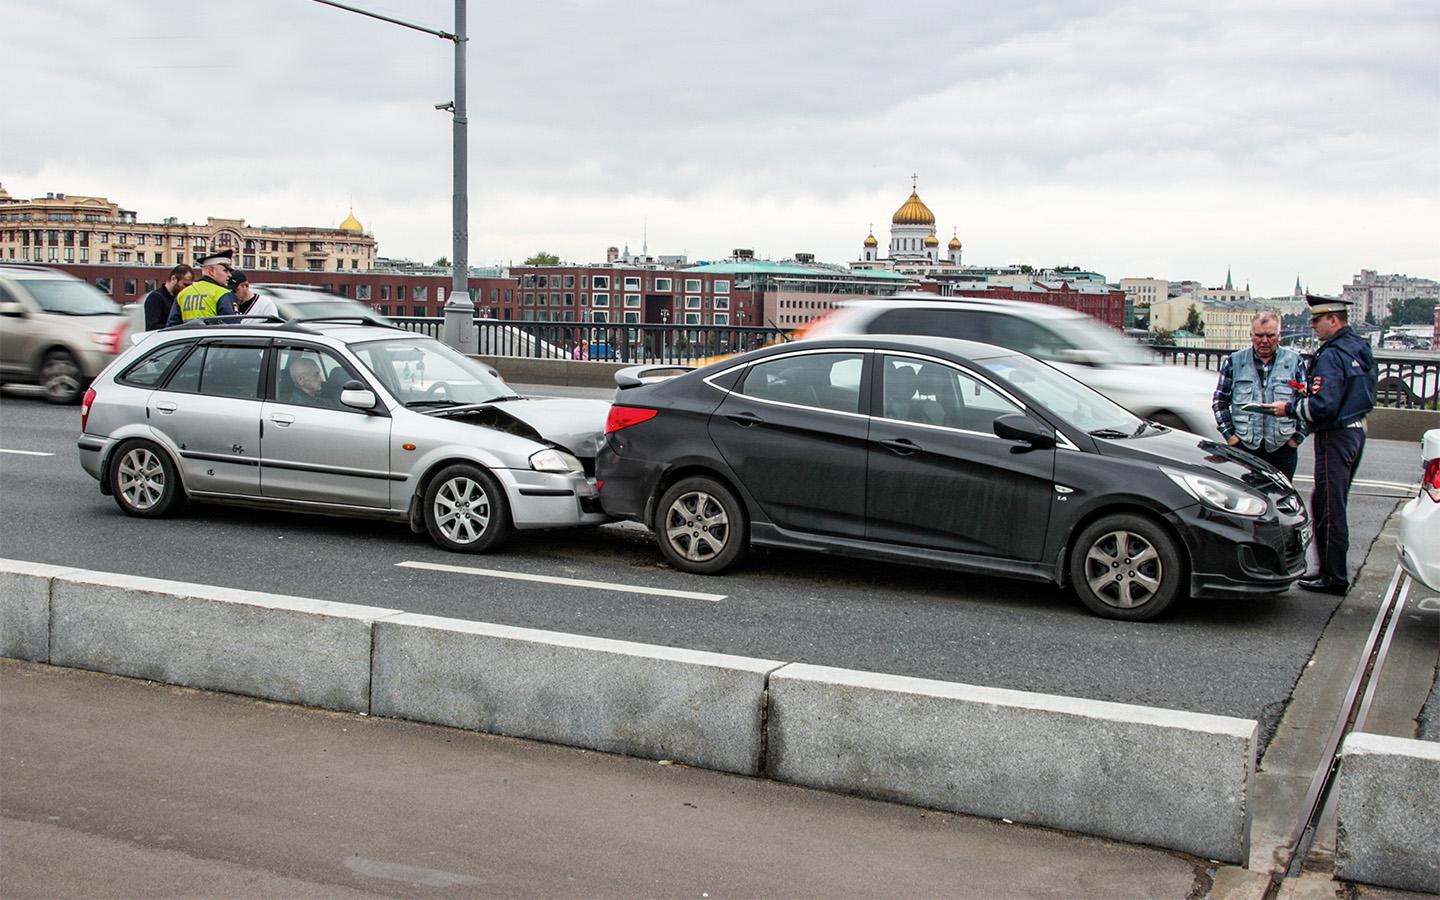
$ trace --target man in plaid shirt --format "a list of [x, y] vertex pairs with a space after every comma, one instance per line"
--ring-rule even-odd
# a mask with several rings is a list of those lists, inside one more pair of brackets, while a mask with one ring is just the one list
[[1297, 351], [1279, 346], [1280, 322], [1275, 312], [1261, 311], [1252, 321], [1250, 332], [1252, 346], [1233, 353], [1222, 359], [1217, 387], [1213, 395], [1212, 408], [1219, 432], [1230, 446], [1239, 446], [1279, 469], [1292, 479], [1298, 463], [1298, 447], [1306, 435], [1305, 425], [1297, 420], [1243, 407], [1294, 399], [1305, 378], [1305, 364]]

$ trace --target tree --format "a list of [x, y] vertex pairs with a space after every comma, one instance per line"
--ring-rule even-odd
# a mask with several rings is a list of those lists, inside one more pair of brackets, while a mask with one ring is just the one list
[[1205, 332], [1204, 323], [1195, 305], [1192, 304], [1189, 308], [1188, 314], [1183, 329], [1195, 335], [1203, 336]]
[[1386, 319], [1386, 324], [1397, 325], [1418, 324], [1422, 325], [1431, 324], [1434, 319], [1434, 313], [1437, 303], [1437, 298], [1414, 297], [1397, 300], [1392, 303], [1390, 312]]
[[1175, 342], [1173, 332], [1165, 329], [1157, 329], [1154, 333], [1154, 337], [1152, 343], [1158, 346], [1174, 346]]
[[451, 264], [447, 256], [441, 256], [434, 261], [433, 265], [437, 267], [450, 267]]
[[545, 250], [542, 250], [525, 260], [525, 265], [557, 265], [561, 262], [558, 256]]

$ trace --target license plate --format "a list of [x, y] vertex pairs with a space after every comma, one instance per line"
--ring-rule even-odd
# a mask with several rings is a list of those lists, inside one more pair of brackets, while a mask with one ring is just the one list
[[1313, 526], [1308, 523], [1301, 528], [1301, 537], [1302, 547], [1308, 548], [1313, 541]]

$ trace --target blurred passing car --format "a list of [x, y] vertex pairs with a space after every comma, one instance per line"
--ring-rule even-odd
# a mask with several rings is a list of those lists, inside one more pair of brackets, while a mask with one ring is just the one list
[[1397, 552], [1403, 568], [1413, 578], [1432, 590], [1440, 591], [1440, 429], [1430, 429], [1423, 435], [1421, 443], [1421, 473], [1419, 494], [1401, 508]]
[[102, 292], [83, 281], [60, 271], [36, 266], [0, 265], [0, 382], [41, 384], [46, 398], [55, 403], [78, 402], [87, 384], [119, 353], [128, 324], [120, 306]]
[[1088, 316], [1072, 310], [1035, 303], [977, 298], [936, 299], [934, 294], [901, 294], [887, 299], [848, 301], [809, 325], [798, 339], [809, 340], [852, 334], [908, 334], [956, 338], [998, 345], [1046, 361], [1141, 417], [1207, 437], [1219, 437], [1210, 406], [1217, 375], [1196, 369], [1162, 363], [1152, 354]]
[[734, 566], [752, 545], [802, 549], [1071, 585], [1088, 609], [1102, 616], [1132, 620], [1153, 619], [1182, 596], [1269, 595], [1286, 590], [1304, 571], [1309, 515], [1283, 475], [1224, 445], [1142, 420], [1100, 394], [1040, 361], [1001, 347], [941, 338], [881, 336], [806, 341], [762, 349], [683, 375], [647, 383], [644, 367], [622, 370], [596, 466], [605, 512], [652, 527], [665, 560], [683, 571], [712, 575]]
[[91, 384], [82, 405], [81, 465], [127, 515], [158, 518], [175, 512], [187, 499], [406, 522], [448, 551], [483, 552], [501, 544], [511, 531], [606, 522], [596, 497], [592, 466], [609, 406], [601, 400], [521, 398], [483, 365], [432, 338], [348, 318], [340, 322], [217, 324], [189, 323], [156, 332], [121, 356]]

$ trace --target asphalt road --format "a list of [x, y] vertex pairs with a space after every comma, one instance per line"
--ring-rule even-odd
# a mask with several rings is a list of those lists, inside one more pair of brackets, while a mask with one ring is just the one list
[[[1295, 590], [1272, 600], [1186, 602], [1156, 623], [1128, 624], [1091, 617], [1070, 593], [1022, 582], [797, 553], [757, 552], [739, 572], [717, 579], [688, 575], [665, 567], [647, 531], [625, 525], [520, 535], [499, 552], [479, 557], [445, 553], [402, 525], [196, 505], [176, 519], [152, 521], [127, 518], [80, 468], [77, 459], [78, 409], [53, 407], [33, 397], [7, 391], [0, 399], [0, 556], [93, 569], [404, 609], [415, 612], [721, 652], [1259, 719], [1266, 742], [1339, 599]], [[1409, 492], [1363, 481], [1413, 484], [1418, 478], [1418, 449], [1402, 442], [1371, 441], [1367, 448], [1351, 508], [1353, 569], [1358, 569], [1385, 520]], [[453, 566], [617, 585], [720, 595], [718, 600], [637, 593], [613, 587], [515, 580], [484, 574], [411, 568], [400, 563]], [[609, 392], [551, 388], [534, 392], [607, 397]], [[1302, 452], [1301, 477], [1308, 475], [1310, 452]]]

